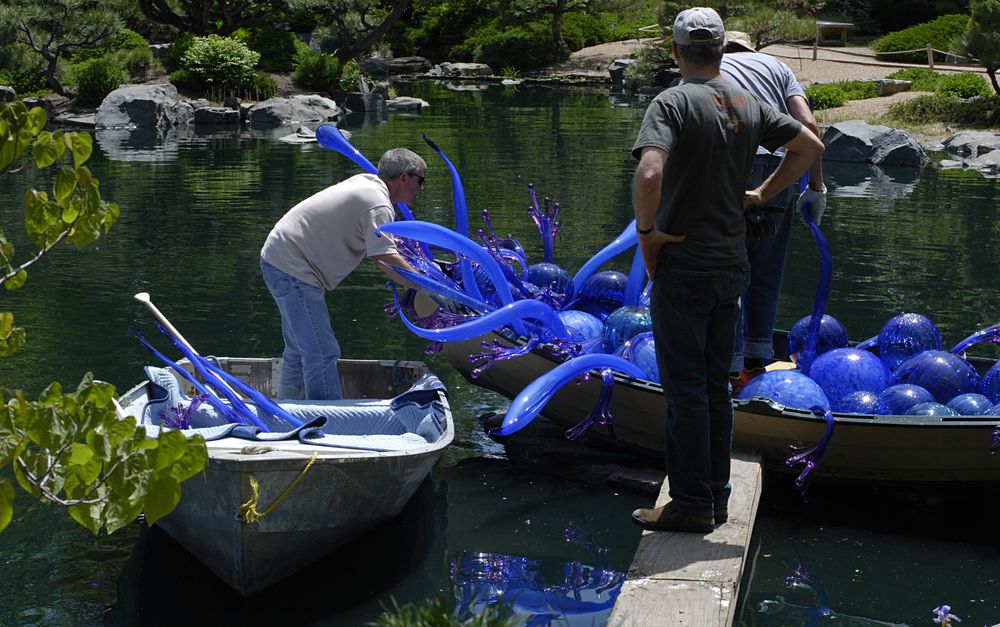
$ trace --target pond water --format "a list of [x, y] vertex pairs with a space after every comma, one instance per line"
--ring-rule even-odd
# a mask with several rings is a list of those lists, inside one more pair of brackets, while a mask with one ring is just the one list
[[[471, 611], [502, 594], [530, 590], [537, 601], [513, 608], [536, 624], [603, 624], [641, 535], [627, 514], [649, 498], [587, 483], [586, 476], [511, 463], [475, 422], [475, 416], [507, 405], [505, 399], [466, 383], [440, 356], [422, 354], [427, 344], [381, 313], [389, 298], [380, 271], [366, 263], [328, 298], [345, 357], [424, 359], [449, 387], [458, 427], [454, 445], [402, 515], [255, 599], [241, 600], [162, 533], [134, 525], [109, 538], [93, 538], [60, 511], [19, 501], [16, 520], [0, 540], [0, 624], [172, 624], [179, 621], [248, 624], [356, 625], [374, 619], [384, 607], [441, 595]], [[29, 332], [24, 351], [0, 362], [0, 383], [37, 394], [53, 379], [73, 387], [87, 370], [123, 390], [138, 382], [149, 359], [126, 330], [133, 325], [152, 338], [151, 319], [131, 295], [145, 290], [187, 339], [204, 354], [274, 356], [281, 350], [280, 323], [257, 269], [258, 249], [274, 222], [298, 200], [359, 170], [344, 157], [314, 145], [300, 146], [274, 141], [291, 130], [257, 131], [200, 128], [166, 135], [98, 132], [92, 168], [101, 181], [102, 194], [122, 206], [122, 217], [108, 238], [83, 251], [58, 250], [32, 268], [25, 288], [5, 295], [2, 303]], [[932, 495], [846, 489], [815, 481], [810, 502], [802, 503], [786, 480], [769, 479], [756, 526], [754, 569], [745, 584], [741, 623], [757, 625], [803, 624], [807, 616], [917, 624], [927, 622], [934, 607], [947, 602], [967, 623], [1000, 622], [996, 588], [1000, 559], [987, 520], [996, 520], [993, 495], [952, 492]], [[487, 208], [498, 232], [515, 234], [535, 261], [543, 249], [527, 213], [529, 183], [562, 205], [555, 261], [573, 271], [620, 232], [630, 219], [631, 148], [643, 108], [620, 106], [598, 91], [519, 87], [452, 90], [430, 82], [397, 86], [399, 94], [422, 97], [432, 105], [419, 115], [393, 115], [386, 122], [355, 115], [342, 122], [356, 147], [373, 161], [390, 146], [410, 146], [428, 159], [427, 189], [413, 208], [419, 218], [452, 225], [450, 180], [444, 165], [420, 139], [423, 132], [441, 147], [462, 175], [473, 226]], [[924, 313], [937, 322], [948, 346], [1000, 318], [994, 279], [1000, 259], [997, 212], [998, 183], [970, 173], [828, 164], [829, 205], [822, 224], [834, 255], [834, 275], [828, 308], [859, 341], [876, 333], [884, 321], [903, 310]], [[810, 311], [819, 266], [815, 246], [803, 227], [793, 236], [778, 323], [786, 329]], [[0, 180], [0, 221], [13, 236], [19, 228], [24, 178]], [[610, 265], [627, 272], [630, 255]]]

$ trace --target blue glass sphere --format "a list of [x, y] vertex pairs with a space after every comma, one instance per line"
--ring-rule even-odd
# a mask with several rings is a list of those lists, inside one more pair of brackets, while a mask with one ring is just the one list
[[1000, 416], [1000, 403], [997, 403], [990, 408], [984, 415], [989, 416]]
[[607, 352], [613, 352], [624, 343], [638, 334], [651, 331], [652, 323], [649, 308], [633, 306], [625, 306], [617, 309], [608, 315], [603, 324], [602, 334], [605, 340], [605, 348]]
[[939, 350], [927, 350], [911, 357], [901, 364], [895, 373], [895, 383], [909, 383], [921, 386], [931, 393], [937, 401], [943, 404], [962, 393], [979, 391], [980, 377], [974, 368], [962, 358], [948, 352]]
[[869, 352], [852, 348], [835, 348], [816, 357], [809, 370], [809, 375], [822, 388], [828, 399], [836, 406], [843, 397], [854, 392], [869, 392], [877, 394], [887, 387], [891, 379], [891, 374], [879, 357]]
[[841, 398], [838, 402], [833, 404], [834, 411], [845, 413], [866, 414], [877, 414], [876, 408], [878, 395], [871, 392], [863, 391], [855, 391]]
[[645, 374], [647, 380], [659, 383], [660, 379], [654, 341], [652, 332], [644, 332], [636, 335], [618, 347], [614, 354], [638, 366]]
[[968, 416], [985, 415], [991, 410], [993, 403], [984, 395], [977, 393], [965, 393], [957, 396], [952, 399], [946, 404], [948, 408], [952, 409], [956, 414]]
[[881, 358], [891, 370], [895, 370], [910, 357], [926, 350], [940, 350], [943, 346], [940, 332], [934, 323], [924, 315], [913, 313], [902, 313], [887, 321], [883, 326], [878, 337], [879, 354]]
[[997, 361], [983, 376], [980, 385], [980, 392], [989, 399], [994, 404], [1000, 403], [1000, 361]]
[[586, 280], [580, 290], [577, 308], [592, 314], [603, 321], [612, 312], [622, 306], [625, 288], [627, 281], [627, 276], [621, 272], [608, 270], [596, 273]]
[[586, 312], [578, 310], [563, 310], [557, 314], [571, 335], [570, 339], [575, 342], [583, 342], [592, 338], [601, 337], [603, 325], [601, 321], [594, 316]]
[[756, 397], [768, 398], [788, 407], [810, 410], [813, 406], [829, 407], [829, 402], [824, 392], [816, 382], [797, 370], [774, 370], [755, 377], [740, 393], [738, 398], [745, 399]]
[[896, 384], [888, 387], [878, 394], [875, 410], [875, 414], [886, 415], [903, 415], [916, 404], [933, 401], [934, 397], [929, 391], [917, 385], [907, 384]]
[[918, 416], [957, 416], [958, 414], [950, 408], [940, 403], [931, 401], [933, 402], [928, 402], [920, 403], [910, 408], [905, 415]]
[[530, 265], [527, 270], [527, 280], [534, 285], [542, 289], [547, 289], [559, 294], [565, 294], [572, 290], [572, 279], [568, 272], [564, 270], [555, 264], [544, 262]]
[[[848, 335], [845, 327], [832, 316], [824, 314], [821, 319], [818, 332], [818, 337], [814, 359], [820, 355], [830, 350], [848, 346]], [[788, 338], [789, 346], [789, 357], [794, 362], [798, 362], [806, 346], [806, 338], [809, 328], [811, 316], [806, 316], [795, 323], [790, 330]]]

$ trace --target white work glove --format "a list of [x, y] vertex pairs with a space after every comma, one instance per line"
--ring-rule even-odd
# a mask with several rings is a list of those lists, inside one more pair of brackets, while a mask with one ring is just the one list
[[801, 208], [804, 203], [808, 203], [812, 215], [817, 226], [819, 226], [826, 206], [826, 192], [827, 190], [824, 184], [822, 191], [817, 191], [808, 187], [800, 194], [796, 207], [797, 211], [801, 214]]

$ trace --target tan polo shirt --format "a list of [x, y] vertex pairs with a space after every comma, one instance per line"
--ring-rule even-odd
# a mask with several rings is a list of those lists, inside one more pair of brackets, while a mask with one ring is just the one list
[[332, 290], [358, 266], [364, 258], [397, 252], [391, 236], [378, 237], [375, 232], [378, 227], [394, 220], [395, 216], [386, 184], [375, 175], [365, 173], [356, 175], [321, 191], [298, 203], [277, 222], [268, 236], [261, 250], [261, 257], [273, 266], [298, 279], [326, 290]]

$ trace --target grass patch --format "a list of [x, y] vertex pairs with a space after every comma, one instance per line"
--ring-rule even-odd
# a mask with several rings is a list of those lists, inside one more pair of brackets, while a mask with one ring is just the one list
[[805, 89], [806, 96], [811, 100], [815, 110], [825, 109], [842, 106], [849, 100], [861, 100], [876, 97], [878, 93], [877, 85], [871, 81], [838, 81], [840, 82], [814, 84]]

